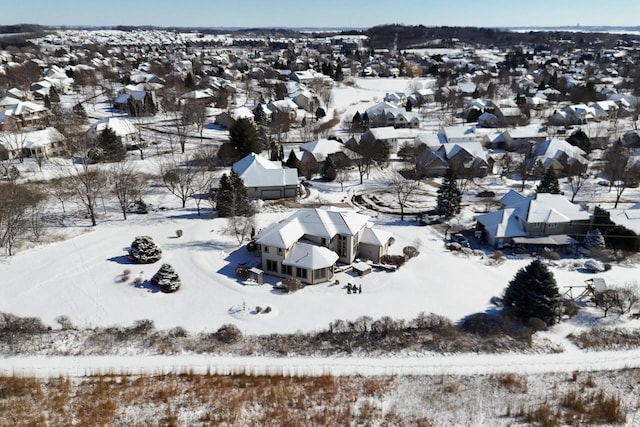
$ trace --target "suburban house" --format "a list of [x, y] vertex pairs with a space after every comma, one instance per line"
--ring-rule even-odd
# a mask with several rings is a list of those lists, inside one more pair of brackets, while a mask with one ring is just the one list
[[282, 221], [272, 224], [258, 232], [256, 239], [261, 256], [262, 269], [268, 274], [283, 277], [292, 277], [309, 284], [323, 283], [332, 279], [336, 263], [351, 264], [358, 258], [365, 258], [379, 263], [382, 255], [386, 254], [392, 238], [391, 233], [374, 227], [370, 221], [370, 217], [350, 210], [340, 210], [333, 208], [314, 208], [312, 209], [301, 209]]
[[327, 159], [328, 155], [342, 151], [344, 146], [339, 141], [326, 139], [320, 139], [308, 142], [299, 146], [302, 153], [299, 169], [302, 174], [309, 177], [314, 173], [321, 170], [322, 165]]
[[253, 123], [254, 121], [254, 113], [248, 107], [242, 106], [229, 111], [225, 111], [217, 115], [215, 119], [215, 123], [227, 129], [229, 129], [234, 125], [236, 121], [243, 118], [248, 119]]
[[157, 110], [157, 103], [155, 95], [155, 92], [147, 91], [133, 91], [121, 93], [114, 102], [114, 109], [121, 111], [126, 112], [131, 116], [138, 116], [152, 114]]
[[128, 119], [116, 117], [107, 117], [92, 124], [89, 129], [89, 138], [93, 141], [97, 140], [101, 132], [106, 128], [110, 128], [124, 145], [129, 149], [133, 149], [138, 143], [138, 135], [139, 137], [138, 129], [134, 123]]
[[48, 124], [49, 110], [43, 106], [34, 103], [29, 101], [21, 101], [17, 103], [9, 106], [4, 111], [0, 111], [0, 130], [3, 130], [6, 123], [13, 120], [15, 124], [18, 128], [23, 128], [33, 126], [42, 126]]
[[361, 135], [361, 141], [369, 142], [378, 141], [384, 142], [388, 144], [391, 153], [396, 153], [400, 147], [401, 147], [405, 144], [412, 144], [418, 135], [418, 131], [411, 129], [398, 129], [393, 126], [386, 126], [384, 127], [369, 128]]
[[64, 136], [56, 129], [52, 127], [48, 127], [44, 129], [31, 132], [25, 133], [24, 151], [24, 155], [28, 157], [33, 156], [40, 159], [47, 159], [65, 154], [66, 149]]
[[640, 217], [640, 202], [627, 209], [612, 209], [608, 210], [610, 220], [615, 224], [626, 228], [632, 231], [636, 234], [636, 240], [640, 240]]
[[538, 125], [529, 125], [527, 126], [521, 126], [505, 130], [502, 135], [504, 145], [503, 147], [499, 146], [492, 148], [504, 148], [509, 151], [519, 152], [523, 153], [528, 151], [532, 142], [541, 142], [548, 138], [546, 130]]
[[540, 161], [546, 171], [551, 167], [557, 176], [564, 174], [580, 174], [586, 172], [588, 164], [587, 156], [586, 152], [564, 140], [553, 138], [537, 143], [533, 146], [532, 153], [536, 161]]
[[461, 142], [459, 143], [446, 143], [441, 145], [438, 151], [443, 154], [446, 158], [450, 168], [455, 175], [461, 177], [484, 177], [493, 169], [493, 160], [487, 156], [487, 153], [480, 142]]
[[501, 248], [506, 244], [515, 244], [553, 247], [573, 245], [578, 242], [573, 238], [582, 238], [590, 227], [591, 214], [578, 205], [571, 203], [563, 195], [542, 193], [531, 196], [524, 196], [511, 189], [500, 201], [503, 208], [497, 211], [476, 216], [477, 229], [482, 232], [485, 240], [491, 245], [497, 248]]
[[280, 162], [272, 162], [254, 153], [252, 153], [233, 164], [232, 168], [239, 176], [243, 180], [249, 198], [267, 200], [296, 197], [298, 193], [298, 176], [296, 168], [283, 168]]

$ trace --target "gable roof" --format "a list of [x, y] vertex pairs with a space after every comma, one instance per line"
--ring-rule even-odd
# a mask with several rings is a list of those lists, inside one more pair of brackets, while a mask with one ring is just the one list
[[294, 186], [298, 184], [298, 179], [297, 170], [293, 168], [283, 168], [279, 162], [272, 162], [255, 153], [251, 153], [233, 164], [232, 168], [240, 177], [243, 181], [246, 187], [266, 187], [289, 186]]
[[332, 208], [314, 208], [312, 209], [300, 209], [289, 217], [278, 223], [273, 224], [259, 232], [256, 240], [258, 244], [283, 248], [289, 248], [306, 235], [322, 238], [330, 239], [339, 234], [353, 236], [366, 225], [371, 217], [351, 211]]

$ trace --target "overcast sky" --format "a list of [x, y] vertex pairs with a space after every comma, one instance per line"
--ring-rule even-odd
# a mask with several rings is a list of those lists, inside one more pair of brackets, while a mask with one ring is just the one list
[[506, 27], [513, 26], [569, 26], [582, 25], [630, 26], [639, 25], [640, 3], [635, 0], [583, 0], [576, 2], [557, 0], [490, 0], [486, 1], [470, 0], [445, 1], [441, 0], [406, 0], [402, 1], [380, 0], [165, 0], [0, 0], [0, 24], [32, 23], [46, 25], [145, 25], [168, 26], [217, 27], [367, 27], [395, 23], [410, 25]]

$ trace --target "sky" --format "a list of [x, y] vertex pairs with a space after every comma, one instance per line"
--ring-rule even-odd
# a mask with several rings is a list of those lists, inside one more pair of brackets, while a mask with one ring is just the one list
[[405, 25], [503, 27], [558, 26], [634, 26], [639, 24], [640, 2], [629, 0], [583, 0], [577, 3], [554, 0], [492, 0], [481, 2], [475, 0], [439, 1], [431, 0], [406, 0], [399, 2], [387, 0], [221, 0], [54, 0], [36, 0], [26, 1], [0, 0], [0, 25], [27, 23], [46, 25], [89, 25], [93, 26], [138, 25], [203, 27], [297, 27], [366, 28], [377, 25], [397, 23]]

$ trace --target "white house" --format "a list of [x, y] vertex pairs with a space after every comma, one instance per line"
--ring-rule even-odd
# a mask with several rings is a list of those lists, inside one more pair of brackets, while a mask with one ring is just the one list
[[107, 127], [111, 129], [125, 146], [129, 148], [137, 144], [138, 142], [138, 130], [135, 124], [128, 119], [116, 117], [107, 117], [91, 125], [89, 129], [89, 136], [91, 140], [96, 140], [102, 131]]
[[243, 181], [247, 189], [248, 198], [268, 200], [293, 197], [296, 197], [298, 193], [298, 177], [296, 168], [283, 168], [280, 162], [272, 162], [254, 153], [252, 153], [233, 164], [232, 168], [239, 176]]
[[256, 238], [261, 256], [262, 268], [268, 274], [283, 277], [292, 277], [309, 284], [323, 283], [332, 279], [336, 262], [351, 264], [359, 257], [370, 259], [375, 262], [379, 262], [382, 255], [387, 253], [392, 234], [386, 231], [377, 229], [370, 223], [370, 217], [350, 210], [326, 209], [315, 208], [313, 209], [300, 209], [289, 217], [264, 229], [260, 230]]

